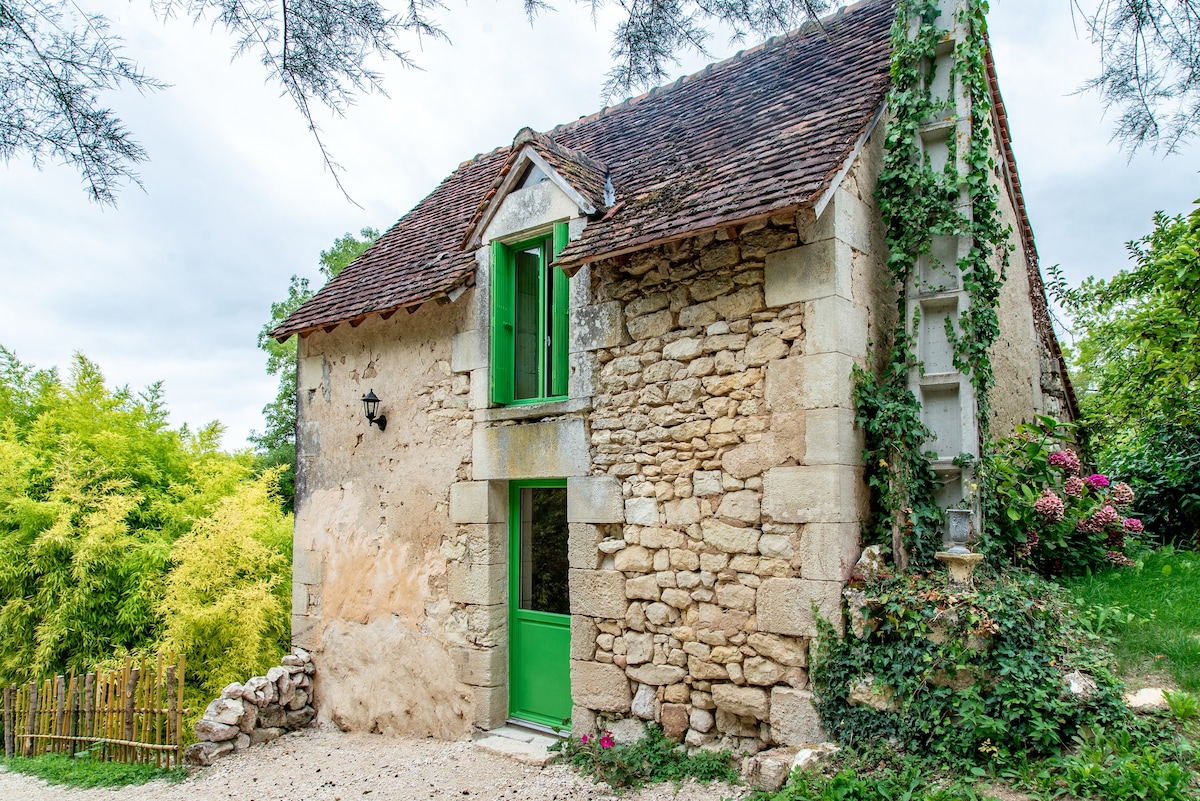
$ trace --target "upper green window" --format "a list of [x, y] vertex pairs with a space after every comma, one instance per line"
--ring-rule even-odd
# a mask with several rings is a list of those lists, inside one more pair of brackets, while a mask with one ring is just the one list
[[568, 241], [567, 223], [556, 223], [553, 235], [507, 245], [492, 241], [492, 401], [498, 405], [566, 398], [567, 393], [568, 357], [568, 277], [560, 270], [549, 266]]

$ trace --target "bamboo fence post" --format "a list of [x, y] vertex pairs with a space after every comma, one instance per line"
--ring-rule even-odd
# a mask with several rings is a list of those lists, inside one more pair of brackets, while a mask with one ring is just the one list
[[67, 697], [68, 701], [67, 720], [67, 750], [70, 756], [74, 757], [77, 750], [78, 742], [79, 701], [79, 684], [73, 668], [69, 676]]
[[33, 757], [34, 741], [33, 736], [36, 732], [37, 685], [36, 682], [29, 682], [29, 702], [26, 726], [26, 738], [23, 750], [23, 755], [27, 757]]
[[95, 684], [96, 673], [92, 672], [88, 672], [85, 676], [84, 683], [84, 702], [83, 737], [89, 739], [94, 736], [95, 696], [96, 689]]
[[[135, 732], [136, 692], [138, 680], [138, 670], [132, 666], [131, 660], [128, 664], [125, 680], [124, 705], [124, 716], [123, 739], [131, 743], [135, 738]], [[137, 761], [136, 756], [136, 749], [126, 744], [125, 748], [126, 756], [124, 761], [132, 763]]]
[[[163, 691], [163, 660], [161, 650], [157, 655], [155, 678], [154, 705], [155, 710], [154, 719], [154, 743], [158, 745], [163, 744], [162, 733], [162, 721], [164, 716]], [[155, 755], [156, 768], [162, 768], [162, 750], [155, 748]]]
[[6, 759], [14, 756], [14, 737], [13, 726], [14, 718], [13, 711], [14, 695], [12, 687], [5, 687], [3, 693], [3, 718], [4, 740], [4, 751]]
[[[178, 715], [184, 714], [184, 702], [185, 667], [186, 659], [184, 654], [180, 654], [179, 658], [178, 685]], [[176, 767], [181, 767], [183, 764], [183, 748], [182, 743], [181, 720], [176, 727], [176, 739], [174, 743], [176, 747]]]
[[[54, 738], [61, 737], [64, 733], [65, 704], [66, 700], [66, 681], [64, 676], [58, 674], [55, 678], [55, 685], [54, 706], [52, 723], [53, 727], [52, 734]], [[51, 739], [49, 744], [52, 751], [58, 753], [61, 749], [62, 740], [57, 739]]]
[[166, 725], [168, 742], [174, 744], [178, 743], [179, 733], [178, 707], [176, 694], [177, 682], [177, 668], [173, 663], [166, 667], [167, 718]]

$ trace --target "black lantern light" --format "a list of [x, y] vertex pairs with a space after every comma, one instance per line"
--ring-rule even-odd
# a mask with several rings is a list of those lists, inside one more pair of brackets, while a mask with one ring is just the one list
[[386, 416], [377, 414], [380, 399], [374, 394], [373, 389], [370, 389], [367, 394], [362, 397], [362, 401], [364, 405], [365, 414], [368, 420], [368, 425], [374, 424], [378, 426], [381, 432], [385, 430], [387, 422]]

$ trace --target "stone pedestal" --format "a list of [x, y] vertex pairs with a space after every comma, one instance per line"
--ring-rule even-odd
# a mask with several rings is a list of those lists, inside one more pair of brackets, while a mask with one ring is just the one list
[[968, 592], [973, 590], [973, 574], [977, 567], [985, 558], [983, 554], [973, 553], [958, 554], [944, 551], [935, 553], [935, 558], [947, 565], [949, 572], [949, 588], [951, 592]]

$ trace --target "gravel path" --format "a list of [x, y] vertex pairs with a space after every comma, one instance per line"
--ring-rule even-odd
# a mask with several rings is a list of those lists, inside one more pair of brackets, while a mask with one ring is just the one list
[[[606, 785], [597, 785], [562, 766], [552, 765], [543, 769], [527, 767], [509, 759], [480, 752], [469, 742], [446, 743], [434, 740], [399, 739], [309, 729], [289, 734], [275, 741], [218, 760], [214, 767], [200, 769], [182, 784], [159, 782], [119, 789], [79, 790], [50, 786], [37, 779], [0, 770], [0, 799], [6, 801], [217, 801], [417, 801], [421, 799], [479, 799], [487, 801], [605, 801], [618, 798]], [[703, 786], [688, 782], [678, 788], [668, 783], [620, 796], [621, 801], [718, 801], [743, 797], [747, 788], [724, 785]]]

